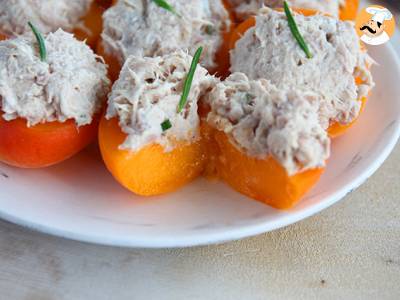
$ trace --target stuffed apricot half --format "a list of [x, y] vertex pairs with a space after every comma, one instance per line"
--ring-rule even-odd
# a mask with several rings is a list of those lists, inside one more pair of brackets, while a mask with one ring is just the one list
[[293, 35], [284, 12], [279, 12], [267, 8], [260, 11], [258, 15], [247, 20], [238, 26], [232, 36], [230, 44], [231, 49], [230, 54], [231, 72], [243, 72], [252, 79], [264, 78], [269, 80], [280, 88], [291, 87], [301, 90], [309, 90], [320, 94], [320, 121], [329, 132], [332, 138], [343, 133], [354, 123], [366, 101], [369, 92], [374, 85], [370, 69], [372, 61], [365, 50], [361, 48], [358, 37], [352, 23], [340, 21], [332, 17], [321, 15], [309, 10], [296, 10], [301, 13], [293, 12], [293, 17], [300, 32], [310, 51], [310, 58], [303, 50]]
[[118, 77], [118, 73], [127, 57], [131, 55], [152, 57], [170, 53], [178, 49], [188, 49], [191, 56], [199, 46], [203, 46], [204, 52], [201, 62], [204, 67], [213, 73], [219, 70], [220, 53], [224, 38], [230, 30], [231, 23], [229, 14], [221, 0], [195, 0], [191, 1], [181, 0], [171, 0], [167, 1], [172, 9], [166, 9], [158, 5], [156, 1], [126, 0], [117, 2], [103, 14], [103, 30], [98, 48], [98, 52], [103, 56], [110, 67], [110, 77], [115, 81]]
[[72, 35], [61, 30], [43, 36], [33, 27], [36, 36], [25, 35], [0, 42], [0, 110], [0, 161], [13, 166], [28, 168], [37, 168], [49, 166], [65, 160], [81, 150], [96, 138], [100, 112], [109, 88], [109, 83], [106, 67], [86, 44], [75, 39]]
[[207, 168], [236, 190], [241, 193], [279, 209], [287, 209], [295, 205], [310, 188], [315, 185], [323, 171], [329, 154], [330, 141], [325, 130], [321, 127], [318, 116], [317, 94], [310, 92], [303, 92], [290, 89], [285, 90], [279, 89], [265, 79], [251, 80], [243, 73], [234, 73], [224, 81], [217, 84], [206, 97], [210, 110], [205, 119], [206, 126], [210, 127], [207, 136], [209, 145], [214, 145], [208, 161], [214, 166]]
[[20, 35], [30, 31], [28, 24], [29, 21], [35, 24], [40, 32], [45, 33], [54, 32], [60, 28], [64, 30], [75, 34], [78, 39], [87, 42], [90, 46], [94, 47], [101, 32], [102, 18], [102, 14], [104, 10], [95, 0], [37, 0], [35, 1], [2, 1], [0, 11], [0, 33], [10, 36]]
[[[149, 196], [162, 194], [176, 190], [191, 181], [203, 172], [205, 160], [205, 150], [200, 134], [200, 123], [197, 103], [199, 99], [211, 85], [215, 79], [209, 75], [203, 67], [199, 66], [192, 73], [195, 64], [190, 55], [180, 50], [169, 54], [155, 58], [130, 56], [125, 63], [119, 78], [115, 83], [109, 97], [107, 113], [101, 120], [99, 132], [99, 144], [104, 161], [108, 169], [119, 183], [131, 191], [139, 195]], [[189, 93], [187, 85], [190, 70], [193, 76]]]

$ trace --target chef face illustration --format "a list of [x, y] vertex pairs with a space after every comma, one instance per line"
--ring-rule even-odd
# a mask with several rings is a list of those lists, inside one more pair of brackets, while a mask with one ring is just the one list
[[391, 39], [386, 31], [385, 32], [386, 26], [386, 22], [392, 20], [393, 16], [389, 10], [385, 8], [372, 7], [368, 7], [366, 10], [367, 13], [371, 15], [371, 17], [368, 22], [362, 24], [359, 29], [364, 34], [361, 36], [361, 40], [366, 43], [370, 45], [380, 45], [387, 42]]

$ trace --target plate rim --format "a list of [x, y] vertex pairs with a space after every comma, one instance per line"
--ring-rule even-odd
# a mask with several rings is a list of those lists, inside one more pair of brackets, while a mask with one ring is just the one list
[[[181, 237], [177, 240], [173, 238], [159, 237], [155, 239], [132, 238], [131, 236], [126, 238], [113, 238], [102, 236], [93, 235], [55, 228], [9, 214], [0, 209], [0, 218], [6, 221], [34, 231], [61, 238], [98, 245], [110, 246], [128, 248], [143, 248], [152, 249], [173, 248], [192, 247], [204, 245], [220, 244], [226, 242], [254, 236], [288, 226], [310, 217], [333, 205], [341, 200], [348, 194], [355, 190], [359, 187], [374, 174], [389, 156], [395, 147], [400, 137], [400, 122], [396, 122], [389, 143], [386, 144], [383, 150], [369, 166], [354, 180], [328, 196], [322, 201], [303, 210], [282, 216], [277, 220], [246, 225], [239, 228], [230, 228], [225, 231], [209, 232], [202, 234], [198, 234], [195, 239], [187, 237]], [[388, 43], [386, 47], [390, 52], [396, 65], [395, 68], [400, 70], [400, 59], [392, 44]]]

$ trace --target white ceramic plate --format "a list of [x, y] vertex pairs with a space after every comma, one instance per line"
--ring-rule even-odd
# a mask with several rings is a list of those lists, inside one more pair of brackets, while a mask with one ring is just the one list
[[133, 247], [176, 247], [215, 243], [237, 239], [273, 230], [296, 222], [320, 211], [336, 202], [361, 184], [377, 170], [392, 150], [400, 134], [400, 67], [393, 49], [389, 45], [370, 49], [370, 53], [379, 64], [373, 70], [377, 85], [368, 103], [367, 108], [355, 126], [344, 136], [334, 141], [332, 153], [327, 170], [318, 184], [294, 209], [286, 212], [276, 210], [240, 195], [223, 184], [210, 183], [201, 179], [175, 193], [160, 197], [142, 198], [129, 193], [116, 183], [103, 165], [95, 146], [85, 151], [78, 156], [60, 165], [45, 170], [20, 170], [0, 164], [0, 217], [12, 222], [47, 233], [77, 240], [102, 244]]

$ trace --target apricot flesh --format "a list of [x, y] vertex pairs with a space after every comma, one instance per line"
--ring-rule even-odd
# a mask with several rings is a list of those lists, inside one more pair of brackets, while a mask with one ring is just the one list
[[36, 125], [31, 127], [27, 127], [26, 120], [20, 118], [15, 120], [7, 121], [0, 117], [0, 161], [13, 166], [24, 168], [41, 168], [53, 165], [63, 161], [73, 156], [95, 140], [97, 133], [98, 117], [90, 125], [82, 126], [78, 128], [73, 120], [68, 120], [64, 123], [58, 122], [50, 122]]
[[309, 191], [318, 181], [324, 170], [323, 168], [318, 168], [302, 172], [292, 176], [289, 176], [284, 168], [271, 156], [264, 159], [259, 159], [248, 156], [234, 146], [225, 133], [216, 130], [214, 139], [217, 146], [216, 156], [213, 160], [217, 176], [224, 181], [234, 189], [240, 193], [278, 209], [288, 209], [292, 207], [301, 200], [305, 193]]
[[108, 169], [117, 181], [123, 186], [134, 193], [143, 196], [151, 196], [163, 194], [174, 191], [190, 182], [200, 175], [204, 169], [205, 157], [204, 147], [201, 141], [189, 144], [185, 143], [178, 144], [174, 150], [166, 153], [162, 146], [157, 144], [152, 144], [144, 147], [136, 152], [118, 149], [127, 136], [121, 130], [116, 118], [109, 120], [103, 117], [101, 120], [99, 128], [99, 144], [103, 159]]

